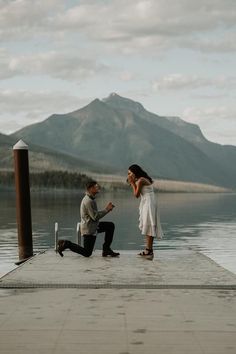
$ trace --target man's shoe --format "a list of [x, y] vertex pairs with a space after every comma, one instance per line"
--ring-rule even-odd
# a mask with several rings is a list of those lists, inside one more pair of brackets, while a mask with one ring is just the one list
[[66, 247], [65, 246], [66, 241], [64, 240], [59, 240], [58, 243], [57, 247], [57, 251], [62, 258], [64, 256], [62, 252], [63, 251], [64, 251]]
[[120, 253], [112, 251], [111, 249], [107, 250], [103, 250], [102, 255], [104, 257], [110, 256], [111, 257], [117, 257], [121, 254]]

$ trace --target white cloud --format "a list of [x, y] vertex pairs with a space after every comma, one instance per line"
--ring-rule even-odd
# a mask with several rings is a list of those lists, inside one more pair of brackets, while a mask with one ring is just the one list
[[227, 77], [224, 75], [212, 78], [208, 77], [201, 77], [197, 75], [192, 75], [192, 76], [180, 74], [172, 74], [165, 76], [155, 80], [152, 84], [153, 91], [168, 90], [181, 90], [198, 89], [206, 87], [210, 88], [225, 89], [229, 89], [236, 88], [236, 77], [232, 76], [233, 77]]
[[13, 74], [12, 73], [9, 66], [9, 61], [10, 59], [8, 54], [6, 50], [2, 48], [0, 48], [0, 81], [1, 79], [5, 79], [11, 77], [12, 77]]
[[204, 134], [209, 140], [224, 144], [236, 145], [236, 139], [235, 135], [236, 127], [236, 108], [228, 107], [220, 105], [216, 107], [207, 107], [202, 109], [194, 107], [189, 107], [184, 110], [182, 114], [182, 118], [187, 121], [191, 123], [198, 124], [201, 128]]
[[196, 49], [203, 53], [219, 53], [221, 54], [235, 52], [236, 50], [236, 33], [234, 28], [233, 32], [228, 31], [220, 33], [216, 33], [212, 35], [204, 36], [196, 38], [181, 38], [179, 45], [179, 47], [192, 49]]
[[236, 120], [236, 109], [234, 108], [224, 106], [220, 106], [214, 107], [216, 106], [212, 107], [200, 108], [193, 107], [189, 107], [184, 110], [182, 115], [184, 119], [190, 122], [202, 122], [207, 120], [210, 121], [208, 120], [216, 121], [214, 120], [232, 121]]
[[[108, 2], [99, 2], [95, 1], [85, 2], [67, 11], [63, 16], [59, 14], [55, 18], [54, 24], [57, 29], [79, 31], [92, 40], [108, 42], [109, 46], [117, 47], [127, 53], [146, 48], [158, 50], [176, 47], [185, 47], [194, 48], [202, 51], [207, 50], [222, 50], [222, 44], [225, 51], [231, 51], [236, 49], [234, 43], [233, 38], [229, 39], [229, 35], [236, 22], [236, 7], [234, 2], [227, 0], [223, 2], [220, 0], [201, 0], [197, 2], [189, 0], [176, 1], [156, 0], [137, 1], [133, 0], [116, 0]], [[225, 38], [221, 38], [218, 44], [217, 36], [214, 44], [212, 39], [206, 41], [207, 34], [214, 32], [219, 29], [225, 29], [226, 33]]]
[[[90, 101], [90, 99], [80, 99], [76, 96], [68, 95], [63, 92], [58, 92], [42, 91], [38, 92], [24, 91], [16, 91], [6, 90], [0, 92], [0, 113], [0, 132], [6, 133], [10, 133], [22, 127], [45, 119], [50, 115], [56, 113], [62, 114], [63, 113], [67, 113], [82, 107]], [[14, 115], [15, 119], [12, 118]]]
[[128, 82], [133, 80], [134, 78], [135, 80], [135, 76], [134, 73], [133, 73], [129, 71], [123, 71], [122, 73], [121, 71], [120, 78], [121, 80], [125, 82]]
[[44, 28], [46, 23], [51, 17], [53, 12], [63, 11], [63, 1], [59, 0], [42, 0], [38, 1], [24, 0], [0, 0], [0, 38], [3, 40], [29, 38], [40, 32], [45, 32]]
[[[0, 7], [0, 39], [28, 37], [38, 35], [58, 35], [71, 33], [76, 33], [91, 41], [106, 42], [115, 49], [131, 52], [145, 48], [157, 51], [164, 48], [183, 47], [192, 48], [204, 51], [208, 50], [217, 51], [235, 51], [234, 31], [236, 22], [236, 6], [234, 0], [198, 0], [181, 0], [177, 1], [167, 0], [145, 0], [81, 1], [75, 5], [68, 8], [67, 2], [54, 0], [48, 1], [44, 0], [39, 2], [27, 0], [20, 0], [16, 1], [2, 1]], [[207, 37], [218, 30], [225, 30], [225, 38], [216, 36], [212, 39]]]
[[85, 79], [94, 75], [108, 70], [108, 67], [103, 64], [96, 62], [96, 61], [81, 57], [74, 53], [67, 54], [60, 52], [52, 51], [43, 53], [19, 55], [15, 56], [11, 55], [2, 49], [0, 52], [0, 79], [10, 78], [19, 75], [47, 75], [59, 79], [78, 81], [82, 79]]

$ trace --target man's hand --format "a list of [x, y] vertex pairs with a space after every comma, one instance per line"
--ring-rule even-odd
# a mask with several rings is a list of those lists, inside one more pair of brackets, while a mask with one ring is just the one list
[[108, 211], [112, 211], [115, 206], [110, 202], [109, 202], [106, 207], [105, 209]]

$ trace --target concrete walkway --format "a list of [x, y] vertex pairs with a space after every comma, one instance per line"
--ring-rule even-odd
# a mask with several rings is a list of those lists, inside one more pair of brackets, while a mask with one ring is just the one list
[[145, 354], [169, 354], [173, 353], [178, 354], [221, 354], [236, 353], [236, 276], [199, 253], [188, 251], [157, 251], [153, 261], [138, 258], [134, 252], [123, 252], [118, 259], [102, 258], [100, 251], [96, 251], [92, 257], [84, 258], [66, 250], [63, 259], [50, 250], [33, 258], [4, 277], [0, 281], [0, 354], [31, 353], [57, 353], [61, 354], [74, 353]]

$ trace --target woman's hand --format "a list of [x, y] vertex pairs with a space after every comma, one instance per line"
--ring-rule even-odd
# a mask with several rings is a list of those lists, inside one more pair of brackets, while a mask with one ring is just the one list
[[131, 184], [135, 183], [135, 176], [133, 175], [128, 175], [127, 180], [129, 184]]

